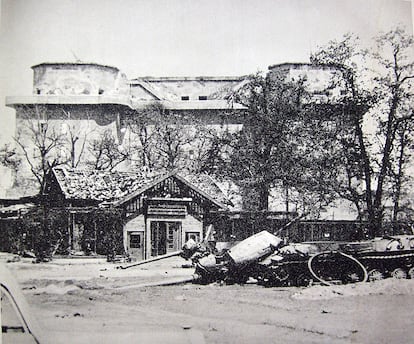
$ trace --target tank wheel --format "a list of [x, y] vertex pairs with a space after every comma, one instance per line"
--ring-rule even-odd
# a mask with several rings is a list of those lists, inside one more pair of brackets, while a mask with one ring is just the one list
[[[357, 269], [358, 272], [363, 273], [357, 276], [362, 276], [357, 280], [361, 282], [366, 282], [368, 279], [368, 273], [365, 267], [362, 263], [352, 256], [338, 251], [328, 251], [324, 252], [320, 252], [310, 257], [307, 263], [308, 268], [312, 276], [318, 281], [325, 285], [331, 286], [334, 282], [330, 282], [337, 279], [338, 274], [337, 270], [338, 262], [343, 262], [345, 257], [347, 264], [354, 263], [353, 267]], [[318, 257], [320, 259], [319, 263], [319, 268], [315, 267], [315, 261], [319, 262], [318, 261]], [[322, 276], [321, 271], [323, 272], [325, 270], [329, 273]], [[352, 270], [348, 274], [352, 275], [356, 271]], [[329, 262], [324, 266], [322, 265], [326, 262]], [[332, 262], [337, 263], [332, 265]], [[339, 261], [338, 256], [340, 259]], [[331, 266], [329, 264], [330, 262]]]
[[265, 287], [271, 287], [272, 285], [272, 281], [268, 279], [270, 278], [264, 277], [261, 276], [258, 280], [258, 285], [261, 285]]
[[373, 269], [368, 272], [368, 280], [371, 281], [376, 281], [384, 279], [384, 274], [379, 270], [377, 269]]
[[290, 276], [288, 271], [282, 267], [278, 267], [272, 271], [272, 275], [273, 279], [274, 279], [280, 283], [286, 282], [289, 278]]
[[306, 273], [302, 273], [297, 276], [295, 280], [295, 285], [298, 287], [308, 287], [311, 283], [312, 282], [312, 278], [307, 274]]
[[342, 281], [343, 284], [351, 283], [355, 283], [360, 281], [360, 278], [357, 273], [353, 272], [352, 272], [343, 276]]
[[391, 276], [394, 278], [399, 279], [406, 279], [407, 277], [407, 273], [404, 269], [400, 268], [396, 268], [391, 272]]
[[414, 279], [414, 267], [413, 267], [409, 269], [408, 272], [408, 276], [410, 279]]

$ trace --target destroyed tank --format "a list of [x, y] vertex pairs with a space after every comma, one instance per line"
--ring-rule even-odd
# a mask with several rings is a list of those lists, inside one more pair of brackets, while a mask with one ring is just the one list
[[402, 279], [409, 278], [414, 279], [414, 235], [400, 235], [396, 236], [387, 236], [369, 241], [358, 243], [349, 243], [341, 245], [341, 249], [345, 252], [353, 256], [364, 265], [367, 270], [369, 280], [377, 280], [389, 277]]
[[245, 283], [251, 278], [256, 279], [257, 283], [266, 286], [307, 286], [315, 282], [327, 285], [370, 281], [382, 279], [387, 277], [402, 278], [414, 278], [414, 235], [387, 236], [370, 240], [354, 242], [315, 242], [284, 244], [282, 239], [266, 231], [262, 231], [245, 239], [224, 252], [219, 253], [209, 247], [204, 239], [200, 244], [191, 240], [186, 243], [182, 250], [128, 265], [119, 267], [124, 269], [175, 256], [180, 256], [186, 259], [190, 259], [195, 267], [195, 272], [193, 276], [179, 281], [180, 283], [190, 281], [203, 284], [214, 282], [223, 282], [227, 284], [238, 283]]
[[282, 239], [266, 231], [262, 231], [251, 236], [240, 242], [227, 251], [221, 254], [209, 254], [201, 258], [196, 261], [196, 269], [195, 273], [200, 276], [199, 283], [209, 283], [215, 281], [223, 281], [228, 284], [237, 283], [244, 283], [252, 276], [257, 263], [273, 253], [282, 243]]
[[402, 278], [414, 278], [414, 235], [402, 235], [398, 236], [387, 236], [370, 240], [354, 242], [313, 242], [287, 245], [257, 264], [255, 277], [259, 284], [267, 286], [306, 286], [312, 283], [317, 282], [328, 285], [332, 284], [379, 280], [387, 277]]

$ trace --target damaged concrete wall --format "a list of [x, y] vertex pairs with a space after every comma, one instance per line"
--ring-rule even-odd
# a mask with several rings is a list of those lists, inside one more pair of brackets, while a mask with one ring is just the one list
[[175, 101], [193, 101], [219, 99], [225, 99], [232, 91], [236, 87], [242, 82], [243, 78], [239, 77], [226, 77], [221, 77], [162, 77], [158, 78], [148, 77], [135, 79], [131, 81], [132, 96], [138, 98], [143, 97], [142, 100], [149, 100], [148, 95], [142, 94], [142, 89], [144, 88], [160, 99]]
[[277, 78], [284, 77], [286, 82], [296, 82], [300, 80], [304, 80], [305, 89], [312, 94], [312, 101], [323, 103], [328, 101], [335, 101], [341, 94], [344, 88], [341, 83], [341, 72], [335, 67], [327, 65], [314, 65], [306, 63], [286, 63], [277, 65], [269, 66], [269, 74], [270, 78]]
[[129, 90], [126, 76], [120, 72], [117, 68], [113, 67], [95, 64], [73, 63], [45, 63], [39, 65], [33, 66], [34, 75], [33, 94], [38, 95], [126, 95]]

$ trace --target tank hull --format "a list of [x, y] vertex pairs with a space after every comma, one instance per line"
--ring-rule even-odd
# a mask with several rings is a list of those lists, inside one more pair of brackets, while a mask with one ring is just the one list
[[[406, 236], [382, 237], [378, 239], [356, 242], [343, 242], [294, 244], [283, 248], [259, 264], [256, 270], [258, 283], [267, 286], [305, 286], [315, 282], [323, 281], [327, 284], [334, 283], [351, 283], [365, 280], [372, 281], [389, 277], [398, 278], [414, 278], [414, 236]], [[301, 245], [308, 245], [308, 250], [298, 249]], [[326, 248], [333, 249], [326, 252]]]

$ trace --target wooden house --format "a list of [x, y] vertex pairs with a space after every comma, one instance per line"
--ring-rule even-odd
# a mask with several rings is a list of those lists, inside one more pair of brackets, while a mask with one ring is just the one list
[[[82, 251], [82, 240], [84, 231], [91, 230], [86, 228], [84, 218], [91, 214], [87, 210], [91, 207], [115, 208], [122, 210], [122, 234], [124, 251], [136, 260], [145, 259], [179, 250], [188, 238], [200, 239], [203, 234], [203, 229], [209, 225], [210, 214], [226, 210], [230, 203], [217, 184], [207, 175], [191, 175], [183, 176], [175, 171], [167, 173], [127, 172], [88, 170], [81, 170], [62, 168], [55, 168], [48, 184], [48, 201], [51, 206], [65, 208], [69, 215], [67, 236], [68, 234], [70, 247], [73, 251]], [[99, 239], [99, 231], [95, 227], [94, 232], [95, 240]]]

